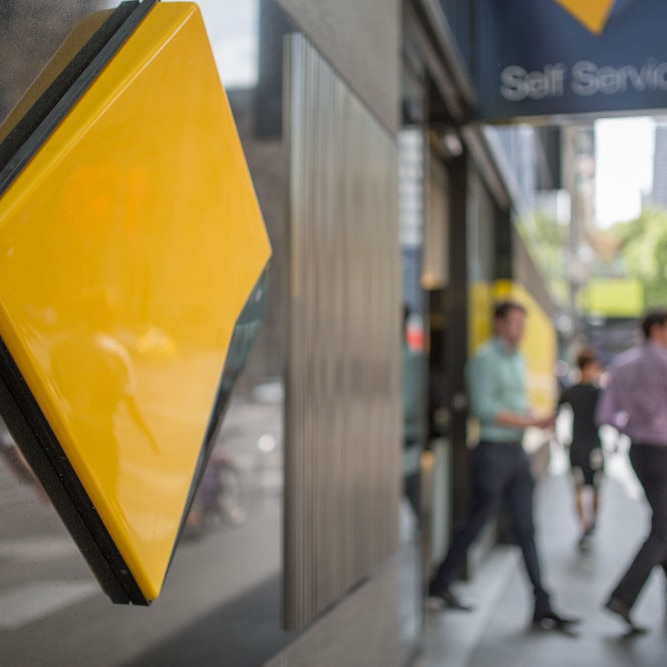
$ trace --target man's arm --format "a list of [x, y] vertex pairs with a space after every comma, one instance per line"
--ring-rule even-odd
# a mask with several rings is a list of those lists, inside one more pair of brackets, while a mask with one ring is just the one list
[[500, 412], [495, 419], [498, 425], [521, 428], [535, 427], [538, 428], [549, 428], [553, 426], [555, 422], [555, 415], [541, 416], [537, 416], [533, 414], [523, 415], [507, 412]]
[[555, 419], [553, 415], [546, 417], [540, 417], [530, 414], [520, 414], [507, 411], [497, 399], [494, 390], [494, 373], [493, 360], [483, 356], [477, 356], [471, 360], [469, 365], [468, 380], [471, 409], [471, 414], [483, 423], [490, 423], [513, 428], [526, 428], [530, 427], [547, 428], [553, 425]]
[[570, 389], [568, 388], [561, 392], [558, 400], [556, 408], [557, 413], [564, 405], [569, 404], [571, 405], [572, 400], [570, 394]]
[[612, 374], [607, 385], [602, 392], [598, 400], [595, 415], [595, 421], [598, 426], [606, 424], [619, 428], [618, 418], [619, 414], [618, 403], [618, 384], [615, 380], [615, 375]]

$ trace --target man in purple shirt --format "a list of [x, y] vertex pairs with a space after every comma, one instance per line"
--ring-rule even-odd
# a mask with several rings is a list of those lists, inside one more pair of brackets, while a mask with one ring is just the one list
[[652, 511], [651, 531], [605, 605], [608, 610], [622, 618], [632, 631], [640, 631], [630, 618], [630, 612], [641, 590], [655, 565], [662, 565], [667, 573], [667, 310], [655, 310], [647, 312], [641, 324], [646, 339], [643, 345], [619, 355], [610, 368], [611, 379], [598, 404], [596, 419], [599, 424], [609, 424], [627, 435], [631, 440], [630, 459]]

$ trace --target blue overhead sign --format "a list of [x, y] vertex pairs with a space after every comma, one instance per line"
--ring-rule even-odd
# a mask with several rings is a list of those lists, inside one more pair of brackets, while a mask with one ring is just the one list
[[496, 121], [520, 117], [549, 116], [589, 113], [612, 113], [667, 109], [667, 0], [502, 0], [477, 0], [476, 79], [478, 91], [478, 116], [481, 120]]

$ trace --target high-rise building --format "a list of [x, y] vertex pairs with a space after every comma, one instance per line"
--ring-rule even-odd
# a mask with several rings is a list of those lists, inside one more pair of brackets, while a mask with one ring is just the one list
[[667, 209], [667, 118], [656, 119], [654, 134], [653, 178], [653, 183], [649, 203], [655, 207]]

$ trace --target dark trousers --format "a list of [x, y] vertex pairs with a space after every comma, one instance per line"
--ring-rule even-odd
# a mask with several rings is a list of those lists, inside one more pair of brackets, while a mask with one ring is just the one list
[[612, 596], [631, 608], [656, 565], [662, 565], [667, 574], [667, 447], [656, 445], [632, 443], [630, 450], [630, 460], [645, 493], [646, 498], [652, 511], [651, 528], [649, 535], [640, 548], [630, 566], [613, 592]]
[[465, 522], [455, 532], [446, 557], [438, 568], [430, 586], [435, 590], [443, 589], [449, 586], [456, 576], [464, 562], [467, 551], [497, 507], [500, 500], [507, 503], [517, 541], [521, 549], [525, 566], [534, 591], [536, 610], [544, 610], [549, 608], [549, 597], [542, 584], [539, 560], [536, 547], [533, 517], [533, 498], [534, 486], [529, 457], [519, 443], [495, 443], [482, 441], [472, 453], [472, 501], [471, 510]]

